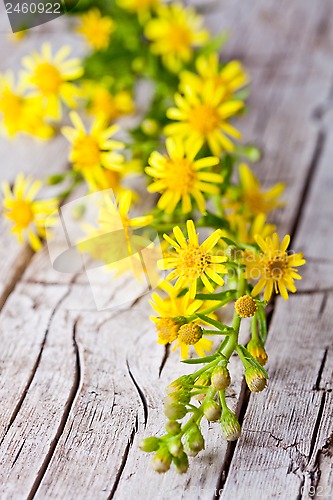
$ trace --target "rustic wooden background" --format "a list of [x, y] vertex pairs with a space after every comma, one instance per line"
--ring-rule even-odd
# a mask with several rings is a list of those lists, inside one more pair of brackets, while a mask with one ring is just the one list
[[[229, 29], [232, 37], [224, 52], [226, 58], [240, 58], [251, 73], [250, 113], [238, 123], [246, 140], [261, 146], [265, 155], [254, 169], [264, 184], [280, 181], [287, 182], [286, 205], [276, 216], [280, 233], [291, 232], [293, 248], [304, 251], [308, 261], [298, 293], [287, 302], [277, 298], [271, 320], [268, 341], [270, 383], [267, 390], [257, 395], [248, 394], [237, 371], [228, 400], [236, 406], [242, 420], [243, 433], [237, 444], [225, 445], [218, 424], [206, 429], [207, 447], [191, 464], [187, 475], [179, 476], [174, 472], [161, 476], [150, 471], [150, 457], [136, 448], [140, 437], [163, 431], [164, 421], [161, 403], [165, 385], [182, 370], [177, 354], [168, 355], [156, 342], [146, 297], [116, 311], [96, 312], [93, 307], [90, 288], [84, 276], [62, 275], [51, 269], [47, 251], [34, 256], [15, 242], [1, 218], [0, 272], [1, 334], [0, 367], [0, 492], [1, 498], [122, 499], [129, 497], [153, 499], [240, 499], [333, 497], [332, 393], [333, 249], [333, 3], [329, 0], [222, 0], [205, 5], [207, 24], [216, 32], [221, 29]], [[1, 165], [0, 177], [12, 180], [20, 169], [43, 177], [66, 168], [67, 144], [60, 136], [46, 145], [24, 138], [11, 143], [0, 138]], [[55, 48], [69, 42], [76, 54], [83, 54], [82, 42], [68, 32], [64, 18], [32, 30], [27, 40], [14, 45], [7, 37], [8, 25], [0, 3], [0, 71], [18, 67], [21, 57], [48, 39]]]

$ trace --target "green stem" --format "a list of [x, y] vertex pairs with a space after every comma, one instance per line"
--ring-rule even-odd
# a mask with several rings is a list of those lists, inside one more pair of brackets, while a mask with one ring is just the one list
[[251, 321], [251, 327], [252, 335], [252, 339], [259, 339], [257, 327], [257, 321], [256, 316], [254, 316]]

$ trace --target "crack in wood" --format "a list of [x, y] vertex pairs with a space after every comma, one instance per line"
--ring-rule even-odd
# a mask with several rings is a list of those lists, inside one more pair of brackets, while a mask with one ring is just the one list
[[73, 385], [66, 403], [64, 412], [59, 425], [56, 435], [50, 445], [49, 450], [38, 473], [28, 496], [27, 495], [27, 500], [32, 500], [35, 496], [40, 486], [53, 457], [57, 446], [65, 428], [70, 413], [80, 389], [82, 377], [82, 366], [79, 347], [77, 341], [76, 334], [78, 319], [73, 323], [72, 337], [75, 360], [75, 369]]
[[126, 364], [127, 368], [130, 378], [134, 385], [141, 401], [142, 402], [144, 417], [144, 428], [146, 428], [146, 426], [148, 418], [148, 405], [147, 400], [143, 392], [135, 378], [130, 368], [128, 361], [128, 359], [126, 359]]

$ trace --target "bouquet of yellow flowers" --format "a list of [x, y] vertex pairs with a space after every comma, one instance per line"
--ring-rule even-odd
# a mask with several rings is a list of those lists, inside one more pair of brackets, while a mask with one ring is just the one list
[[[34, 250], [40, 250], [45, 233], [45, 220], [52, 227], [53, 219], [48, 216], [80, 183], [86, 183], [89, 193], [111, 188], [117, 195], [115, 203], [106, 203], [100, 218], [101, 226], [112, 211], [117, 210], [128, 234], [136, 227], [151, 226], [163, 239], [163, 257], [158, 264], [168, 274], [151, 296], [152, 321], [156, 328], [157, 342], [179, 351], [183, 363], [201, 365], [199, 369], [169, 383], [165, 399], [166, 433], [160, 437], [148, 437], [140, 443], [141, 450], [154, 453], [153, 466], [157, 472], [166, 472], [173, 463], [179, 474], [188, 470], [188, 456], [196, 456], [205, 446], [201, 430], [202, 421], [218, 422], [227, 441], [234, 441], [242, 431], [237, 417], [225, 401], [232, 380], [228, 368], [231, 356], [236, 353], [244, 367], [245, 380], [250, 391], [259, 392], [266, 388], [268, 375], [264, 367], [268, 357], [264, 347], [267, 331], [265, 308], [274, 294], [281, 294], [284, 299], [296, 291], [295, 280], [301, 279], [297, 269], [305, 263], [302, 254], [289, 252], [290, 235], [279, 238], [275, 225], [267, 221], [271, 211], [281, 206], [282, 182], [264, 190], [248, 164], [261, 158], [255, 145], [241, 143], [241, 133], [232, 122], [245, 112], [250, 78], [240, 61], [220, 61], [219, 53], [225, 40], [224, 34], [213, 38], [204, 26], [202, 17], [195, 9], [178, 2], [164, 3], [160, 0], [119, 0], [106, 2], [85, 0], [80, 3], [71, 18], [78, 36], [83, 37], [90, 51], [83, 61], [70, 58], [67, 46], [55, 53], [47, 43], [39, 52], [22, 60], [23, 70], [19, 86], [15, 88], [13, 75], [0, 76], [0, 109], [3, 131], [9, 134], [24, 133], [48, 139], [68, 108], [72, 124], [61, 129], [69, 144], [70, 169], [49, 179], [49, 183], [56, 185], [71, 181], [56, 199], [46, 200], [35, 199], [41, 183], [20, 175], [13, 188], [4, 182], [3, 215], [11, 221], [13, 231], [23, 243], [27, 238]], [[138, 196], [127, 183], [129, 176], [141, 176], [155, 207], [131, 220], [128, 213]], [[240, 327], [243, 320], [250, 321], [251, 337], [245, 346], [239, 340]], [[134, 97], [140, 83], [148, 84], [150, 99], [143, 104]], [[220, 322], [222, 308], [234, 310], [231, 322]], [[93, 117], [89, 128], [81, 117], [87, 113]], [[15, 115], [7, 103], [15, 102]], [[124, 127], [126, 132], [119, 138], [114, 138]], [[132, 116], [129, 127], [123, 119]]]

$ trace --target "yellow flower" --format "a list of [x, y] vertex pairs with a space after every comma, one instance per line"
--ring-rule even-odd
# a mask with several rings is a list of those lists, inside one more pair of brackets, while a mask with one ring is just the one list
[[200, 93], [207, 82], [211, 82], [214, 89], [222, 87], [224, 90], [224, 100], [230, 99], [240, 89], [249, 83], [249, 77], [240, 62], [235, 60], [231, 61], [220, 68], [218, 53], [212, 53], [205, 56], [199, 56], [196, 61], [196, 67], [197, 73], [193, 73], [185, 70], [180, 74], [180, 90], [188, 86], [189, 86], [197, 92]]
[[241, 164], [239, 168], [240, 181], [241, 185], [241, 194], [240, 201], [242, 206], [245, 206], [247, 212], [249, 211], [254, 215], [270, 213], [270, 211], [283, 205], [279, 199], [285, 187], [283, 183], [276, 183], [273, 187], [266, 191], [261, 190], [260, 183], [247, 164]]
[[22, 81], [33, 89], [34, 94], [43, 97], [43, 102], [45, 115], [57, 120], [61, 119], [61, 102], [63, 102], [69, 107], [76, 107], [76, 101], [79, 94], [79, 89], [71, 82], [83, 75], [83, 69], [78, 59], [66, 59], [71, 50], [69, 46], [64, 46], [52, 56], [52, 51], [49, 43], [44, 43], [41, 48], [41, 53], [34, 53], [30, 56], [23, 57], [22, 63], [25, 69], [22, 73]]
[[207, 142], [212, 152], [215, 156], [219, 156], [223, 150], [229, 151], [233, 151], [234, 146], [230, 139], [224, 134], [226, 134], [239, 140], [241, 136], [240, 133], [226, 121], [226, 120], [239, 111], [244, 105], [242, 101], [224, 101], [224, 91], [223, 87], [214, 89], [211, 82], [207, 82], [200, 93], [197, 92], [189, 86], [185, 86], [183, 95], [176, 93], [175, 98], [176, 107], [168, 109], [167, 117], [180, 122], [170, 124], [165, 127], [165, 134], [173, 136], [179, 136], [188, 140], [192, 143], [200, 142], [201, 144]]
[[105, 49], [108, 47], [111, 34], [112, 34], [115, 29], [115, 24], [111, 17], [106, 16], [102, 17], [101, 13], [97, 8], [93, 8], [80, 16], [81, 23], [77, 29], [77, 32], [83, 35], [90, 46], [96, 51]]
[[189, 286], [190, 298], [195, 298], [197, 287], [197, 281], [199, 277], [208, 291], [213, 292], [214, 288], [208, 278], [218, 285], [223, 286], [224, 281], [220, 275], [228, 272], [222, 262], [226, 262], [227, 258], [223, 256], [212, 255], [211, 251], [220, 239], [221, 235], [221, 231], [217, 230], [212, 234], [200, 245], [193, 221], [189, 219], [186, 224], [188, 236], [188, 240], [186, 240], [182, 232], [178, 226], [173, 228], [173, 232], [176, 242], [165, 233], [164, 237], [174, 248], [176, 252], [167, 253], [165, 259], [160, 264], [163, 269], [175, 269], [167, 277], [168, 282], [177, 279], [175, 287], [177, 289]]
[[160, 0], [117, 0], [117, 4], [122, 8], [129, 11], [130, 12], [136, 13], [141, 16], [142, 15], [146, 15], [150, 10], [155, 9], [160, 5]]
[[74, 128], [70, 127], [63, 127], [62, 132], [72, 145], [69, 158], [72, 163], [74, 169], [81, 172], [92, 190], [97, 190], [106, 183], [105, 173], [104, 169], [108, 169], [121, 172], [123, 168], [123, 156], [113, 150], [124, 148], [124, 144], [118, 141], [110, 140], [111, 136], [118, 131], [119, 127], [115, 125], [108, 127], [105, 126], [105, 121], [97, 117], [92, 124], [90, 132], [87, 132], [81, 119], [77, 113], [73, 111], [70, 115]]
[[286, 301], [288, 298], [288, 290], [293, 293], [297, 291], [293, 280], [301, 280], [296, 267], [306, 264], [302, 253], [288, 255], [287, 250], [290, 240], [290, 236], [286, 235], [280, 243], [277, 233], [274, 233], [272, 238], [268, 237], [264, 240], [261, 236], [257, 235], [255, 239], [260, 248], [260, 253], [246, 249], [244, 253], [243, 258], [243, 263], [246, 267], [245, 276], [248, 279], [256, 279], [260, 278], [252, 291], [252, 295], [257, 296], [265, 287], [264, 294], [264, 300], [269, 301], [273, 292], [280, 293]]
[[41, 249], [42, 245], [40, 238], [45, 238], [46, 232], [46, 227], [52, 226], [56, 222], [55, 218], [50, 217], [57, 208], [58, 203], [56, 199], [40, 200], [35, 200], [36, 196], [42, 185], [42, 181], [34, 181], [30, 178], [25, 178], [23, 174], [19, 174], [16, 179], [14, 185], [13, 190], [10, 189], [8, 182], [2, 182], [2, 188], [4, 196], [3, 204], [4, 216], [10, 220], [12, 225], [11, 231], [16, 234], [20, 243], [29, 242], [33, 250], [37, 251]]
[[[179, 330], [184, 323], [184, 318], [203, 311], [208, 308], [207, 302], [190, 298], [189, 292], [180, 297], [177, 296], [179, 291], [166, 281], [160, 286], [169, 296], [163, 298], [155, 292], [152, 295], [151, 305], [158, 315], [149, 317], [156, 324], [156, 328], [158, 335], [158, 343], [164, 345], [171, 343], [176, 342], [173, 351], [180, 347], [181, 358], [184, 359], [189, 356], [190, 345], [192, 345], [199, 356], [204, 356], [206, 351], [211, 350], [213, 342], [204, 338], [200, 338], [195, 344], [187, 344], [178, 338]], [[197, 323], [201, 320], [196, 320], [195, 323]]]
[[0, 76], [0, 114], [2, 114], [2, 130], [11, 137], [20, 132], [25, 132], [44, 139], [51, 137], [53, 134], [53, 129], [44, 123], [42, 103], [40, 98], [36, 97], [26, 97], [24, 94], [24, 87], [21, 85], [15, 85], [13, 74], [10, 72]]
[[[267, 223], [267, 218], [265, 214], [261, 213], [254, 217], [254, 219], [250, 221], [242, 214], [233, 213], [225, 216], [230, 225], [231, 232], [231, 238], [235, 235], [237, 240], [242, 243], [255, 243], [255, 236], [259, 234], [264, 239], [268, 236], [272, 235], [276, 229], [276, 225]], [[225, 236], [230, 237], [230, 235], [226, 232]]]
[[206, 205], [204, 197], [202, 193], [207, 192], [211, 194], [218, 194], [219, 190], [218, 186], [212, 183], [220, 183], [224, 180], [220, 174], [209, 172], [203, 172], [202, 170], [218, 164], [220, 159], [216, 157], [208, 157], [195, 160], [200, 148], [200, 144], [187, 145], [182, 139], [169, 137], [166, 141], [166, 147], [169, 156], [163, 156], [158, 152], [153, 152], [148, 161], [150, 166], [145, 169], [148, 174], [154, 178], [155, 182], [148, 187], [148, 191], [163, 193], [158, 202], [159, 208], [169, 214], [173, 212], [180, 200], [182, 203], [182, 213], [189, 213], [192, 209], [191, 195], [195, 200], [198, 207], [201, 212], [205, 211]]
[[152, 42], [151, 49], [153, 53], [161, 56], [164, 65], [172, 72], [177, 72], [182, 68], [183, 64], [188, 62], [192, 59], [193, 53], [193, 47], [201, 46], [206, 43], [209, 37], [208, 32], [202, 29], [202, 18], [191, 7], [185, 7], [180, 3], [175, 3], [168, 6], [161, 6], [157, 11], [157, 17], [149, 21], [145, 27], [145, 34], [148, 40]]
[[89, 96], [88, 111], [92, 114], [99, 117], [104, 117], [107, 122], [112, 122], [121, 116], [133, 113], [134, 109], [134, 103], [130, 92], [126, 91], [122, 91], [112, 94], [104, 85], [89, 83], [85, 85], [86, 94]]

